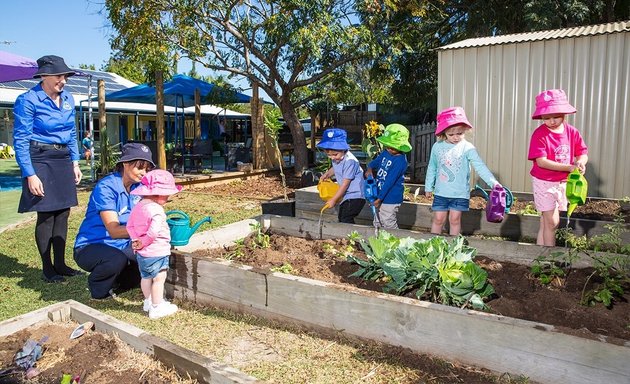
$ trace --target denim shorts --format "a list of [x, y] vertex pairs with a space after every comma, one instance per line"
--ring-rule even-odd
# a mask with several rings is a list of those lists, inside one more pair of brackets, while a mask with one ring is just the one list
[[155, 278], [159, 272], [169, 270], [169, 256], [157, 257], [145, 257], [138, 255], [137, 260], [140, 272], [141, 278], [144, 279]]
[[456, 211], [462, 211], [464, 212], [469, 211], [469, 199], [459, 198], [450, 198], [434, 195], [432, 206], [432, 211], [447, 211], [451, 210]]

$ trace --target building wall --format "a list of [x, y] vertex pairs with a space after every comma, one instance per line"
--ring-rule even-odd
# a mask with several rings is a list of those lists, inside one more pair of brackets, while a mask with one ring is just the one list
[[515, 191], [532, 192], [530, 173], [531, 164], [527, 157], [530, 134], [542, 121], [530, 119], [535, 105], [535, 96], [544, 89], [560, 88], [565, 90], [570, 101], [578, 110], [576, 114], [568, 116], [567, 122], [580, 130], [589, 148], [589, 162], [586, 175], [589, 182], [589, 196], [620, 198], [630, 195], [630, 93], [630, 31], [600, 35], [443, 50], [439, 51], [438, 98], [438, 109], [456, 105], [463, 106], [474, 128], [467, 137], [476, 147], [488, 166], [501, 182]]

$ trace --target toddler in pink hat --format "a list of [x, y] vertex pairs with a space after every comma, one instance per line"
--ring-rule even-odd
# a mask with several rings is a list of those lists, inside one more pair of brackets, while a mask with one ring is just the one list
[[588, 160], [587, 147], [579, 131], [565, 121], [565, 115], [576, 113], [576, 108], [570, 104], [564, 91], [560, 89], [552, 89], [541, 92], [535, 99], [535, 109], [531, 119], [540, 119], [543, 123], [535, 129], [531, 137], [527, 159], [532, 161], [531, 174], [535, 206], [541, 213], [540, 225], [537, 237], [537, 245], [555, 246], [555, 231], [560, 223], [559, 211], [566, 211], [567, 207], [566, 188], [567, 175], [576, 168], [583, 174]]
[[474, 145], [465, 139], [465, 132], [473, 128], [462, 107], [455, 106], [442, 110], [437, 116], [436, 142], [432, 147], [425, 182], [425, 195], [433, 200], [432, 206], [433, 214], [431, 233], [440, 235], [448, 217], [449, 229], [449, 234], [454, 236], [460, 234], [462, 212], [469, 211], [471, 164], [482, 179], [492, 188], [499, 183], [480, 157]]
[[126, 228], [132, 241], [132, 246], [138, 255], [137, 259], [141, 276], [141, 286], [144, 297], [143, 309], [148, 312], [150, 318], [155, 319], [170, 315], [177, 311], [177, 306], [164, 299], [164, 285], [169, 266], [170, 248], [170, 231], [163, 208], [169, 197], [181, 191], [182, 187], [175, 184], [173, 176], [165, 170], [157, 169], [151, 171], [144, 175], [139, 186], [132, 190], [130, 194], [142, 196], [142, 200], [132, 208]]

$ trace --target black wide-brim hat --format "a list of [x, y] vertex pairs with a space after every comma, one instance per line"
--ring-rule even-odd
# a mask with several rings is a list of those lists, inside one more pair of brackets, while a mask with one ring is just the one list
[[76, 72], [68, 67], [65, 63], [63, 58], [53, 55], [47, 55], [42, 57], [37, 60], [38, 68], [37, 72], [33, 76], [33, 78], [38, 78], [42, 76], [57, 75], [66, 75], [71, 76], [75, 74]]
[[144, 144], [135, 142], [131, 142], [123, 145], [122, 150], [122, 154], [117, 163], [127, 162], [135, 160], [144, 160], [150, 163], [155, 166], [152, 157], [152, 153], [149, 147]]

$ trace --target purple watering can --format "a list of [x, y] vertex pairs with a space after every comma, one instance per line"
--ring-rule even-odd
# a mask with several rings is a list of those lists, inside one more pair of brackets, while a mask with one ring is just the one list
[[483, 196], [487, 200], [486, 209], [486, 218], [488, 222], [498, 223], [502, 222], [505, 216], [509, 211], [513, 203], [513, 195], [507, 187], [496, 185], [491, 191], [489, 195], [486, 191], [477, 185], [475, 189], [476, 189], [482, 192]]

